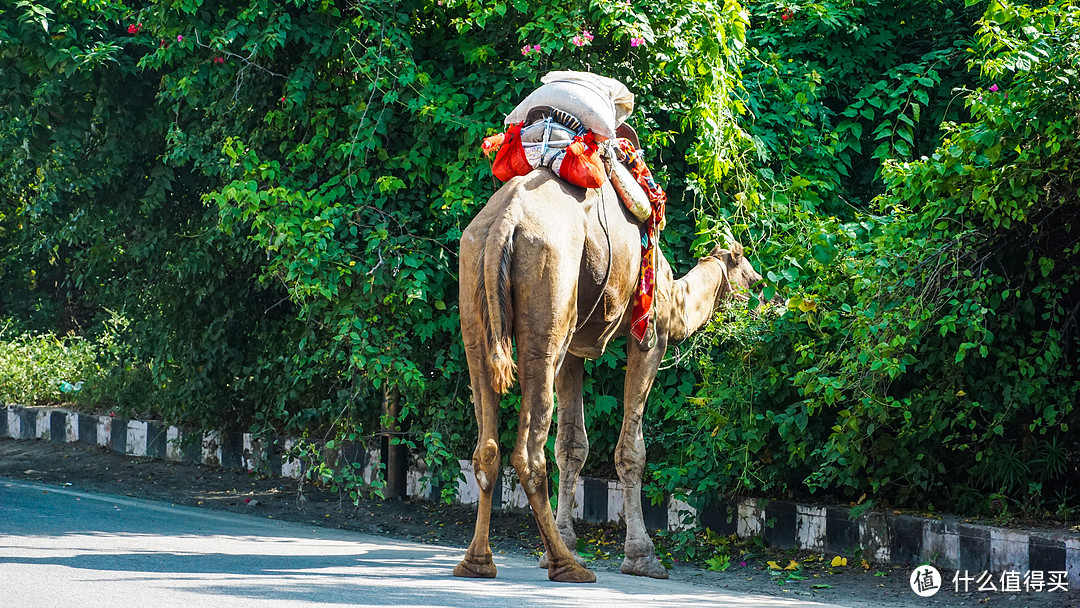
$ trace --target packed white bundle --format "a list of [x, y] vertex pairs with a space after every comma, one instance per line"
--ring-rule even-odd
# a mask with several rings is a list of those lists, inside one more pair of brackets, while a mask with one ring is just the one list
[[566, 147], [573, 139], [575, 134], [561, 125], [541, 120], [521, 129], [520, 136], [523, 144], [538, 143], [545, 141], [545, 139], [552, 144]]
[[556, 175], [560, 173], [562, 161], [565, 157], [565, 150], [575, 137], [575, 133], [564, 126], [549, 120], [540, 120], [522, 129], [520, 135], [526, 158], [532, 167], [548, 166]]
[[540, 80], [544, 84], [528, 96], [506, 117], [505, 124], [520, 123], [526, 119], [530, 110], [537, 107], [553, 107], [574, 115], [588, 129], [593, 131], [598, 141], [614, 138], [616, 129], [633, 111], [634, 95], [621, 83], [614, 79], [586, 72], [556, 71], [547, 74]]

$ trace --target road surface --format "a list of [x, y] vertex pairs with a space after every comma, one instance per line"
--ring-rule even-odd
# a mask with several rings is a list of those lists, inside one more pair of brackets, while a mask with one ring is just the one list
[[803, 607], [826, 607], [830, 605], [775, 597], [728, 593], [684, 582], [645, 579], [598, 571], [598, 583], [591, 585], [551, 584], [532, 560], [496, 555], [499, 577], [493, 580], [458, 579], [450, 573], [465, 551], [390, 539], [347, 531], [319, 528], [251, 516], [208, 511], [131, 498], [87, 493], [0, 478], [0, 606], [114, 608], [157, 606], [299, 607], [340, 605], [345, 606], [487, 607], [498, 606], [630, 606]]

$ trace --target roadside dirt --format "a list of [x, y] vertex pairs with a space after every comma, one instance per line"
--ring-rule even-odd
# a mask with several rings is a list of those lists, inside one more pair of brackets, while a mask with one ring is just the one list
[[[0, 439], [0, 477], [41, 482], [85, 491], [115, 494], [350, 530], [464, 549], [472, 537], [475, 508], [413, 501], [363, 500], [356, 506], [346, 497], [291, 479], [257, 477], [238, 471], [192, 464], [123, 456], [103, 448], [77, 444], [60, 444], [37, 440]], [[1080, 590], [1071, 589], [1067, 593], [1003, 592], [955, 593], [950, 572], [943, 572], [943, 589], [932, 598], [918, 598], [908, 585], [911, 569], [851, 562], [849, 566], [831, 567], [832, 555], [762, 549], [751, 544], [730, 545], [731, 565], [724, 571], [708, 571], [702, 565], [673, 562], [672, 578], [726, 590], [804, 600], [813, 600], [857, 608], [884, 608], [906, 606], [1009, 606], [1015, 608], [1080, 608]], [[533, 518], [526, 513], [494, 512], [491, 539], [494, 553], [538, 557], [542, 547]], [[617, 526], [578, 525], [579, 550], [593, 570], [618, 571], [624, 529]], [[769, 568], [769, 560], [783, 567], [797, 561], [798, 570], [778, 571]]]

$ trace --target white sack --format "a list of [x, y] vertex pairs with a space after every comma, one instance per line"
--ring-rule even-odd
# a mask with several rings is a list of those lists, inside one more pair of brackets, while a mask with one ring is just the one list
[[505, 119], [505, 124], [515, 124], [525, 120], [530, 110], [536, 107], [548, 106], [560, 109], [577, 117], [587, 129], [591, 129], [599, 140], [615, 138], [615, 130], [632, 113], [634, 96], [623, 84], [616, 80], [588, 72], [556, 71], [544, 76], [540, 82], [545, 83], [524, 99]]

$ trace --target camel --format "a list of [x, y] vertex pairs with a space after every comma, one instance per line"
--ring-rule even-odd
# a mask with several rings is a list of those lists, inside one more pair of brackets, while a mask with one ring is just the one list
[[[574, 489], [588, 452], [582, 391], [584, 359], [599, 357], [613, 338], [628, 334], [633, 297], [640, 272], [642, 228], [622, 204], [608, 181], [599, 189], [585, 189], [566, 183], [545, 167], [504, 183], [467, 227], [460, 240], [460, 317], [479, 432], [472, 463], [480, 493], [474, 538], [453, 574], [464, 577], [496, 577], [489, 541], [490, 511], [500, 462], [499, 437], [500, 396], [508, 390], [516, 370], [522, 394], [517, 439], [510, 458], [529, 501], [543, 541], [549, 580], [564, 582], [595, 582], [595, 577], [576, 556], [576, 537], [572, 525]], [[646, 457], [642, 432], [643, 408], [669, 341], [681, 341], [708, 321], [723, 297], [731, 293], [747, 300], [746, 290], [761, 279], [736, 243], [730, 250], [717, 246], [683, 277], [675, 281], [668, 261], [657, 251], [654, 314], [656, 341], [650, 348], [628, 346], [623, 419], [615, 460], [623, 491], [627, 527], [623, 573], [666, 579], [667, 572], [657, 559], [641, 511], [641, 486]], [[552, 392], [558, 393], [558, 421], [555, 450], [560, 476], [557, 521], [550, 508], [544, 447], [548, 437], [555, 403]], [[516, 342], [517, 362], [512, 358], [512, 339]]]

